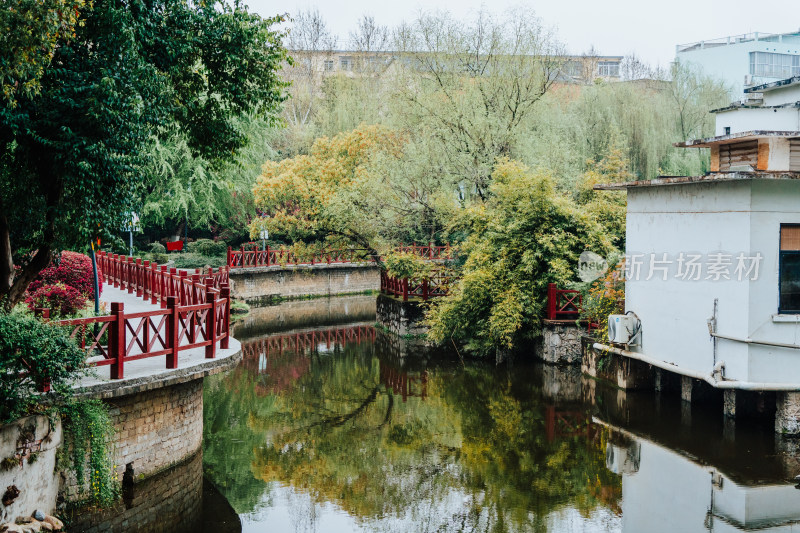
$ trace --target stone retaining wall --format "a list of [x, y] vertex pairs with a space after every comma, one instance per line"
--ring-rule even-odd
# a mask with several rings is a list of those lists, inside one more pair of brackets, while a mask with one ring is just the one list
[[[106, 400], [115, 431], [114, 440], [115, 451], [114, 462], [121, 478], [126, 469], [133, 474], [134, 481], [153, 475], [185, 459], [198, 451], [202, 442], [203, 416], [203, 379], [196, 379], [188, 382]], [[74, 475], [65, 476], [63, 491], [66, 500], [73, 501], [78, 500], [78, 486]]]
[[380, 270], [373, 264], [340, 264], [332, 265], [323, 264], [319, 265], [278, 266], [268, 267], [230, 269], [231, 296], [249, 303], [266, 303], [271, 301], [309, 296], [332, 295], [376, 291], [380, 289]]
[[423, 325], [424, 314], [423, 303], [419, 301], [404, 301], [399, 298], [393, 297], [383, 294], [379, 294], [377, 298], [377, 305], [376, 310], [378, 323], [393, 334], [403, 337], [410, 336], [418, 336], [425, 335], [428, 331], [427, 327]]
[[198, 452], [185, 462], [141, 483], [123, 489], [123, 499], [112, 507], [99, 512], [79, 513], [71, 519], [70, 530], [85, 533], [123, 532], [128, 531], [176, 533], [203, 531], [203, 516], [202, 512], [203, 498], [202, 452]]
[[573, 321], [567, 321], [543, 320], [543, 337], [537, 348], [536, 353], [539, 359], [549, 363], [566, 364], [580, 364], [582, 355], [581, 348], [581, 335], [585, 330]]

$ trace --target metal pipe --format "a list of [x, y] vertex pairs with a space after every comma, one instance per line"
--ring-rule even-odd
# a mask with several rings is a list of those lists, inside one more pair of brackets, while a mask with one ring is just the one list
[[755, 340], [748, 338], [740, 338], [726, 335], [722, 335], [714, 332], [709, 333], [712, 337], [722, 339], [750, 344], [754, 344], [770, 346], [787, 348], [796, 349], [800, 349], [800, 345], [773, 342], [769, 341], [765, 341]]
[[705, 381], [715, 388], [724, 389], [733, 389], [759, 391], [800, 391], [800, 384], [757, 382], [752, 382], [733, 380], [718, 380], [713, 376], [721, 371], [724, 366], [724, 361], [718, 361], [710, 374], [680, 367], [674, 364], [665, 362], [643, 354], [599, 343], [593, 343], [592, 347], [597, 350], [601, 350], [641, 361], [647, 364], [685, 376]]

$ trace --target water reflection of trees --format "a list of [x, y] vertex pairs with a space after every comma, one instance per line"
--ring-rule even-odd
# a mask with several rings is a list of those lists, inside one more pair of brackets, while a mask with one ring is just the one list
[[330, 352], [309, 349], [270, 359], [269, 369], [247, 362], [231, 374], [215, 379], [206, 389], [206, 461], [208, 474], [222, 487], [239, 513], [252, 510], [268, 482], [275, 482], [305, 493], [318, 502], [332, 502], [372, 527], [391, 529], [401, 521], [410, 519], [422, 530], [473, 530], [500, 531], [544, 528], [547, 514], [563, 505], [575, 506], [584, 516], [599, 506], [618, 510], [619, 478], [605, 469], [605, 432], [590, 429], [588, 416], [558, 419], [560, 431], [554, 431], [534, 376], [516, 369], [511, 372], [477, 364], [431, 366], [417, 370], [401, 369], [376, 353], [372, 342], [334, 347]]

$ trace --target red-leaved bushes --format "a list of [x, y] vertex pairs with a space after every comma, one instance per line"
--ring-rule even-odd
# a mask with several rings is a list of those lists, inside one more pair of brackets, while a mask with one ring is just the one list
[[56, 283], [54, 284], [42, 285], [29, 295], [26, 302], [31, 310], [38, 307], [50, 309], [50, 316], [54, 318], [57, 317], [62, 317], [74, 314], [85, 306], [88, 299], [75, 288], [63, 283]]
[[[37, 277], [28, 287], [28, 291], [31, 295], [42, 286], [62, 283], [76, 289], [87, 298], [92, 298], [94, 289], [91, 258], [86, 255], [77, 252], [63, 251], [60, 255], [60, 259], [41, 271]], [[102, 276], [98, 266], [98, 274], [101, 280]], [[100, 284], [100, 293], [102, 293], [102, 284]]]
[[[28, 295], [26, 302], [31, 310], [37, 307], [50, 308], [52, 317], [72, 315], [85, 306], [87, 301], [94, 297], [94, 285], [91, 259], [86, 255], [75, 252], [65, 251], [60, 254], [59, 258], [41, 272], [27, 289]], [[98, 268], [98, 274], [101, 280], [103, 275]], [[102, 293], [102, 282], [99, 288]]]

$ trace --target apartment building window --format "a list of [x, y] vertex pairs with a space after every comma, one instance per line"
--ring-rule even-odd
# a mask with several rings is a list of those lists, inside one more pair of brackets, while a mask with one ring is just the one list
[[613, 61], [600, 61], [598, 64], [598, 75], [606, 77], [619, 77], [620, 73], [620, 66], [619, 62]]
[[334, 69], [334, 61], [332, 60], [325, 60], [324, 63], [324, 70], [327, 71], [333, 71]]
[[564, 71], [568, 76], [575, 77], [582, 77], [583, 73], [583, 65], [581, 61], [570, 60], [565, 63], [564, 67]]
[[779, 313], [800, 314], [800, 224], [782, 224], [780, 228], [779, 284]]
[[775, 78], [787, 78], [800, 75], [800, 55], [782, 54], [766, 52], [750, 52], [750, 74], [755, 76]]
[[353, 61], [351, 57], [349, 56], [341, 56], [339, 59], [340, 68], [341, 70], [348, 71], [352, 70], [353, 65]]

